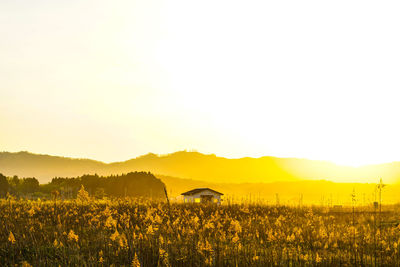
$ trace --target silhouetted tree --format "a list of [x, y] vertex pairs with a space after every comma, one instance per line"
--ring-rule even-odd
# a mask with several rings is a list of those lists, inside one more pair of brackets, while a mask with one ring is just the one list
[[96, 199], [103, 199], [105, 195], [105, 192], [104, 188], [99, 188], [101, 187], [97, 188], [94, 195]]
[[19, 180], [18, 176], [14, 175], [10, 181], [11, 182], [10, 185], [16, 187], [18, 186], [20, 181]]
[[65, 178], [55, 177], [49, 184], [39, 185], [37, 178], [24, 178], [20, 179], [16, 176], [10, 179], [11, 186], [9, 186], [6, 178], [2, 178], [3, 183], [0, 188], [0, 192], [3, 196], [8, 192], [17, 195], [24, 195], [29, 194], [32, 196], [45, 196], [51, 198], [55, 192], [59, 192], [61, 198], [73, 198], [77, 197], [79, 191], [83, 185], [88, 195], [102, 199], [105, 195], [113, 197], [135, 197], [164, 198], [164, 185], [162, 181], [149, 172], [129, 172], [131, 173], [120, 175], [103, 176], [93, 175], [85, 175], [75, 178]]
[[2, 197], [6, 195], [9, 189], [9, 184], [6, 177], [2, 174], [0, 172], [0, 196], [2, 196]]
[[37, 179], [35, 178], [22, 178], [24, 179], [20, 179], [18, 187], [17, 186], [18, 190], [19, 191], [25, 194], [27, 193], [31, 193], [39, 191], [39, 183]]

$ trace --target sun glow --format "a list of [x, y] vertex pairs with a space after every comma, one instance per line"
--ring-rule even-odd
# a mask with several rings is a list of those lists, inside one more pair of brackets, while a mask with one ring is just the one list
[[[122, 1], [121, 5], [111, 5], [105, 1], [98, 1], [92, 13], [83, 13], [80, 21], [70, 21], [70, 15], [92, 6], [87, 1], [61, 9], [41, 3], [35, 14], [20, 11], [12, 1], [2, 5], [1, 11], [19, 13], [21, 20], [10, 19], [11, 28], [3, 33], [8, 45], [0, 44], [5, 56], [0, 66], [5, 73], [0, 94], [2, 122], [8, 130], [0, 132], [4, 150], [22, 150], [94, 158], [107, 161], [122, 160], [150, 152], [165, 154], [186, 148], [233, 158], [248, 156], [255, 157], [268, 155], [328, 160], [351, 166], [400, 160], [398, 92], [399, 85], [400, 37], [394, 33], [400, 22], [398, 15], [399, 4], [394, 1], [379, 3], [360, 1], [337, 1], [330, 3], [318, 1], [280, 1], [276, 2], [254, 1], [203, 1], [196, 3], [189, 1], [158, 2], [154, 1]], [[27, 32], [23, 43], [16, 32]], [[26, 51], [27, 58], [18, 51]], [[43, 128], [48, 134], [43, 139]]]

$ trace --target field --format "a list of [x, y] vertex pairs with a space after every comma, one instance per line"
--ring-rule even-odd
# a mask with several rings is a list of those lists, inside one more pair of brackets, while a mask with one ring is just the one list
[[193, 205], [126, 199], [109, 201], [101, 200], [39, 201], [5, 199], [0, 202], [0, 262], [2, 266], [166, 266], [311, 266], [348, 266], [353, 265], [382, 266], [394, 266], [400, 264], [400, 253], [398, 245], [400, 241], [400, 229], [397, 224], [400, 220], [400, 213], [393, 207], [385, 207], [382, 213], [360, 207], [353, 212], [352, 208], [338, 211], [320, 207], [295, 207], [235, 204], [229, 205]]

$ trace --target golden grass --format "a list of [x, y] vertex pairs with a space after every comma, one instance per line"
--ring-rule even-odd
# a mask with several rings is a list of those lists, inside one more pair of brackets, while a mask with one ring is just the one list
[[30, 264], [34, 266], [111, 266], [197, 266], [260, 266], [283, 265], [301, 266], [308, 265], [330, 266], [335, 265], [381, 265], [394, 266], [400, 263], [399, 255], [400, 229], [397, 224], [400, 219], [400, 213], [394, 209], [382, 212], [382, 225], [373, 211], [356, 210], [353, 224], [353, 213], [349, 211], [332, 211], [327, 208], [310, 207], [298, 208], [294, 207], [257, 205], [203, 205], [173, 204], [169, 207], [166, 203], [132, 199], [88, 201], [34, 201], [9, 199], [0, 201], [0, 262], [6, 266]]

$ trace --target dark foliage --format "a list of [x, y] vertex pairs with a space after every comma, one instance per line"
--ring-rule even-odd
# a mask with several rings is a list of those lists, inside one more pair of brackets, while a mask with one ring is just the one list
[[19, 178], [16, 176], [8, 179], [0, 173], [0, 196], [4, 197], [7, 192], [20, 197], [39, 197], [50, 198], [55, 192], [59, 192], [55, 195], [65, 199], [70, 198], [75, 198], [82, 184], [91, 197], [102, 198], [105, 196], [114, 197], [142, 197], [155, 199], [164, 197], [164, 183], [149, 172], [129, 172], [131, 173], [120, 175], [103, 176], [93, 175], [84, 175], [80, 177], [72, 178], [65, 178], [55, 177], [49, 184], [39, 185], [38, 179], [32, 178]]
[[9, 189], [9, 185], [7, 181], [7, 179], [4, 175], [0, 173], [0, 197], [5, 196]]

